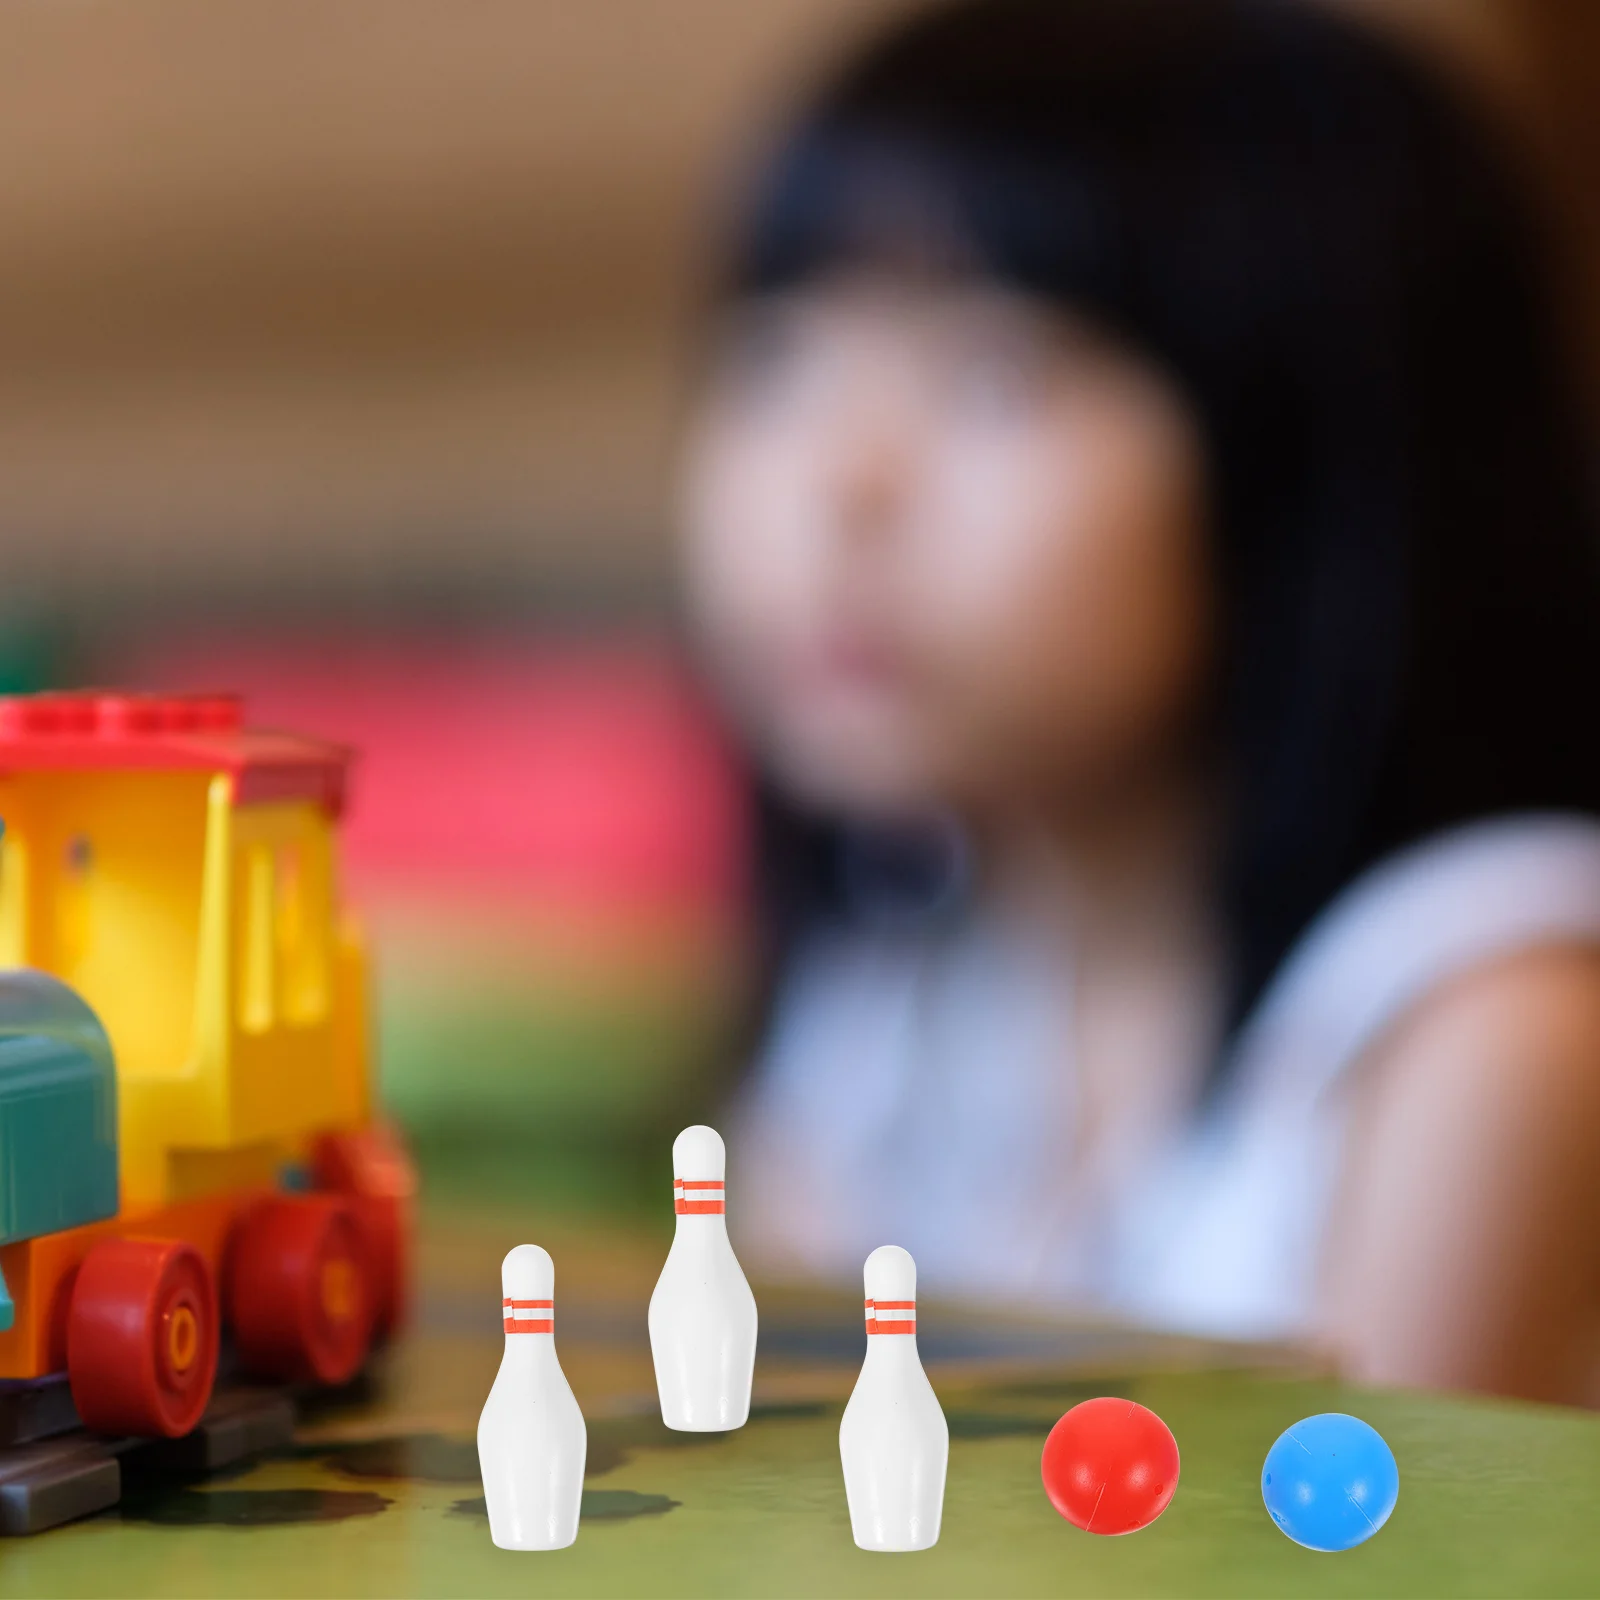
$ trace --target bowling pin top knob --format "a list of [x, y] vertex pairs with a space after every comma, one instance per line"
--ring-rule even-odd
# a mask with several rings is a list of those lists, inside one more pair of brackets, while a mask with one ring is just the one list
[[916, 1334], [916, 1269], [913, 1257], [900, 1246], [886, 1245], [875, 1249], [867, 1258], [864, 1269], [866, 1331], [869, 1335]]
[[554, 1333], [554, 1305], [553, 1296], [554, 1268], [551, 1256], [542, 1247], [532, 1244], [522, 1244], [512, 1249], [502, 1261], [502, 1277], [504, 1327], [506, 1333]]
[[673, 1144], [675, 1210], [678, 1215], [725, 1215], [725, 1184], [726, 1154], [724, 1142], [715, 1129], [697, 1124], [682, 1131]]

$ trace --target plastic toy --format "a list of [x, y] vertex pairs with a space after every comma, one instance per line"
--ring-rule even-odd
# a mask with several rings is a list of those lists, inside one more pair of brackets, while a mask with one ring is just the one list
[[1270, 1517], [1286, 1536], [1307, 1548], [1323, 1552], [1344, 1551], [1369, 1540], [1387, 1521], [1398, 1501], [1399, 1475], [1395, 1458], [1381, 1435], [1364, 1421], [1343, 1413], [1324, 1413], [1304, 1419], [1283, 1433], [1268, 1452], [1262, 1471], [1262, 1496]]
[[673, 1144], [675, 1229], [673, 1242], [650, 1300], [647, 1320], [662, 1419], [669, 1429], [700, 1432], [733, 1430], [745, 1425], [749, 1411], [758, 1324], [756, 1302], [729, 1240], [726, 1221], [725, 1182], [726, 1151], [719, 1133], [705, 1125], [683, 1129]]
[[1177, 1488], [1180, 1471], [1179, 1451], [1172, 1433], [1157, 1414], [1129, 1400], [1109, 1397], [1090, 1399], [1072, 1408], [1053, 1426], [1043, 1449], [1041, 1472], [1045, 1490], [1057, 1512], [1080, 1529], [1094, 1534], [1117, 1535], [1136, 1531], [1156, 1520], [1166, 1510]]
[[[278, 1399], [212, 1398], [224, 1334], [241, 1373], [284, 1383], [330, 1385], [347, 1382], [403, 1317], [413, 1175], [405, 1150], [373, 1117], [366, 1046], [365, 965], [360, 935], [338, 902], [335, 856], [349, 755], [334, 745], [244, 729], [234, 699], [44, 695], [0, 699], [0, 1208], [0, 1532], [30, 1532], [116, 1501], [131, 1439], [202, 1438], [186, 1459], [208, 1466], [283, 1431], [293, 1415]], [[54, 1438], [77, 1424], [106, 1440]]]
[[514, 1247], [502, 1261], [502, 1310], [505, 1342], [502, 1360], [478, 1422], [477, 1445], [491, 1539], [497, 1547], [512, 1550], [551, 1550], [569, 1547], [578, 1537], [587, 1444], [587, 1425], [559, 1362], [555, 1346], [554, 1264], [548, 1252], [533, 1243]]
[[866, 1351], [863, 1365], [842, 1417], [839, 1432], [840, 1451], [853, 1536], [858, 1547], [872, 1551], [907, 1552], [931, 1548], [939, 1538], [949, 1453], [949, 1426], [923, 1367], [917, 1347], [916, 1269], [913, 1257], [901, 1247], [886, 1244], [872, 1251], [864, 1264]]

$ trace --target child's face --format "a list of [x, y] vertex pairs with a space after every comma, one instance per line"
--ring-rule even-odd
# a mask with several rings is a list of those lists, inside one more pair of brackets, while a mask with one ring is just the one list
[[1203, 674], [1209, 611], [1201, 528], [1202, 466], [1196, 430], [1180, 397], [1155, 369], [1029, 298], [990, 288], [925, 287], [865, 278], [830, 281], [732, 314], [691, 436], [686, 477], [686, 562], [690, 605], [705, 651], [732, 706], [781, 779], [810, 801], [849, 811], [890, 814], [938, 805], [977, 812], [1111, 795], [1168, 748]]

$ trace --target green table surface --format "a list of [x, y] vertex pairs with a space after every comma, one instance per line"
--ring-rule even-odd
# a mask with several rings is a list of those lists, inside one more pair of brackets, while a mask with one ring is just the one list
[[[216, 1480], [155, 1486], [114, 1512], [28, 1540], [0, 1543], [0, 1595], [315, 1596], [944, 1595], [1600, 1595], [1600, 1420], [1582, 1412], [1344, 1388], [1278, 1352], [1221, 1347], [966, 1308], [923, 1306], [921, 1347], [952, 1427], [943, 1534], [934, 1550], [912, 1555], [865, 1554], [852, 1545], [837, 1451], [838, 1420], [863, 1350], [858, 1296], [757, 1290], [763, 1316], [755, 1409], [746, 1428], [727, 1435], [672, 1435], [655, 1417], [643, 1313], [666, 1238], [575, 1227], [549, 1218], [453, 1214], [427, 1222], [417, 1324], [367, 1392], [307, 1411], [296, 1448]], [[548, 1244], [557, 1259], [558, 1350], [589, 1420], [589, 1474], [577, 1544], [547, 1555], [500, 1552], [490, 1542], [471, 1439], [500, 1351], [498, 1257], [524, 1236]], [[1037, 1467], [1046, 1431], [1072, 1403], [1103, 1392], [1135, 1398], [1165, 1418], [1180, 1444], [1183, 1476], [1170, 1510], [1152, 1527], [1126, 1538], [1096, 1538], [1066, 1525], [1044, 1499]], [[1334, 1408], [1362, 1415], [1388, 1439], [1401, 1469], [1399, 1507], [1379, 1536], [1353, 1552], [1321, 1556], [1292, 1545], [1268, 1520], [1258, 1492], [1261, 1461], [1274, 1438], [1301, 1416]]]

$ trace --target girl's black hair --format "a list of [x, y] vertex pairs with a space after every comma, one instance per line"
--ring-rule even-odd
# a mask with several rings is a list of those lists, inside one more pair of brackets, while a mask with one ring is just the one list
[[[1577, 412], [1563, 375], [1532, 229], [1500, 150], [1446, 88], [1391, 46], [1307, 7], [1197, 0], [968, 0], [904, 22], [860, 56], [814, 102], [749, 193], [730, 261], [729, 293], [776, 291], [843, 265], [880, 260], [977, 272], [1097, 317], [1164, 367], [1190, 400], [1208, 445], [1215, 568], [1223, 611], [1216, 720], [1231, 801], [1221, 881], [1239, 1021], [1315, 912], [1360, 869], [1410, 839], [1478, 815], [1533, 808], [1600, 810], [1600, 582]], [[915, 848], [863, 853], [859, 836], [767, 797], [764, 888], [782, 940], [846, 909], [863, 858], [887, 860], [890, 891], [914, 879]]]

